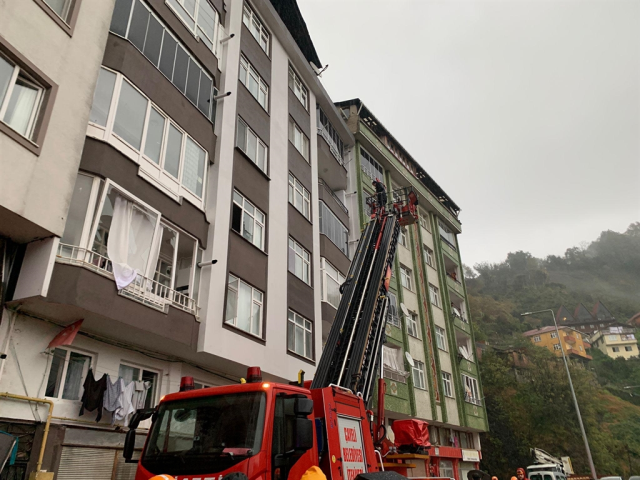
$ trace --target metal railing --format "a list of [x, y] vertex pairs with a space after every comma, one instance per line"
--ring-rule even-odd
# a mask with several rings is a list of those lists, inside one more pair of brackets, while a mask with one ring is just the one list
[[465, 402], [470, 403], [481, 407], [482, 403], [481, 399], [475, 397], [465, 392], [465, 394], [464, 398]]
[[322, 179], [318, 179], [318, 181], [319, 185], [323, 187], [325, 191], [327, 191], [331, 196], [338, 204], [343, 211], [347, 214], [349, 213], [348, 209], [347, 208], [337, 196]]
[[[166, 306], [172, 306], [197, 316], [198, 308], [196, 301], [192, 298], [150, 278], [139, 275], [134, 281], [123, 289], [119, 290], [118, 294], [160, 311], [165, 311]], [[95, 272], [107, 278], [114, 279], [111, 262], [108, 258], [90, 250], [76, 246], [60, 243], [58, 249], [56, 261], [60, 263], [79, 266]]]
[[324, 138], [328, 145], [332, 154], [336, 159], [341, 166], [344, 166], [344, 160], [342, 156], [342, 152], [340, 152], [338, 148], [333, 139], [326, 128], [322, 125], [317, 127], [318, 134], [319, 134]]

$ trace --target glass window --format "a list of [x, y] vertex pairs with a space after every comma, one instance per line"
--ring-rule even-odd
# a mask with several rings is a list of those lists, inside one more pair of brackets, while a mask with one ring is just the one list
[[557, 332], [551, 332], [551, 338], [556, 338], [558, 337]]
[[290, 64], [289, 69], [289, 87], [293, 92], [296, 97], [302, 104], [307, 111], [309, 107], [308, 102], [308, 91], [306, 87], [303, 83], [299, 76], [293, 69]]
[[51, 354], [52, 356], [46, 388], [45, 395], [47, 397], [76, 401], [81, 399], [83, 388], [83, 384], [89, 369], [91, 367], [92, 357], [72, 350], [66, 347], [64, 348], [55, 348]]
[[61, 243], [74, 246], [80, 246], [82, 235], [86, 221], [88, 207], [94, 181], [93, 177], [85, 175], [78, 174], [75, 185], [66, 221], [64, 233], [61, 239]]
[[179, 177], [180, 160], [182, 148], [182, 143], [183, 135], [181, 131], [176, 128], [173, 124], [170, 124], [167, 139], [167, 144], [164, 162], [164, 169], [175, 178]]
[[134, 6], [128, 33], [128, 39], [142, 52], [143, 50], [147, 27], [149, 22], [150, 12], [140, 0], [136, 0]]
[[400, 269], [401, 283], [403, 287], [409, 290], [412, 290], [412, 273], [410, 269], [402, 265], [400, 265]]
[[156, 398], [158, 386], [158, 373], [150, 371], [143, 368], [124, 364], [120, 364], [119, 369], [119, 377], [123, 379], [125, 384], [126, 385], [133, 381], [136, 381], [148, 383], [149, 388], [148, 389], [144, 404], [144, 408], [153, 408], [156, 404]]
[[70, 8], [72, 4], [72, 0], [44, 0], [47, 5], [64, 21], [67, 22], [69, 18]]
[[310, 277], [310, 253], [297, 242], [290, 237], [289, 240], [289, 271], [309, 285], [311, 284]]
[[433, 252], [430, 248], [425, 245], [423, 245], [423, 252], [425, 263], [430, 266], [434, 268], [433, 256]]
[[116, 74], [108, 70], [101, 68], [97, 82], [96, 89], [94, 95], [92, 108], [90, 113], [89, 122], [91, 122], [105, 127], [107, 123], [116, 78]]
[[360, 147], [360, 155], [361, 169], [372, 181], [377, 179], [382, 182], [384, 178], [384, 171], [382, 167], [364, 148]]
[[158, 68], [164, 29], [163, 25], [152, 15], [150, 15], [144, 49], [144, 55]]
[[419, 326], [419, 318], [417, 313], [409, 311], [409, 317], [406, 317], [407, 333], [413, 337], [420, 338], [419, 329], [418, 324]]
[[260, 139], [247, 125], [240, 117], [238, 117], [237, 134], [236, 144], [262, 171], [266, 173], [267, 169], [267, 147]]
[[251, 7], [245, 1], [243, 13], [243, 22], [257, 42], [258, 42], [265, 53], [269, 54], [269, 33], [264, 26], [261, 20], [257, 16]]
[[112, 131], [137, 150], [140, 150], [142, 139], [142, 135], [148, 102], [146, 98], [135, 89], [126, 79], [122, 84], [113, 130]]
[[319, 206], [320, 233], [326, 236], [346, 255], [348, 256], [348, 230], [340, 221], [324, 202], [320, 201]]
[[446, 330], [438, 326], [436, 326], [436, 336], [437, 344], [438, 348], [444, 351], [447, 351]]
[[295, 123], [291, 117], [289, 119], [289, 139], [295, 147], [309, 163], [309, 140], [307, 136], [303, 133], [299, 126]]
[[[447, 477], [452, 479], [455, 478], [453, 466], [452, 461], [448, 460], [440, 460], [439, 470], [440, 474], [439, 476], [442, 477]], [[444, 444], [442, 445], [448, 445], [448, 441], [446, 444], [442, 443]]]
[[267, 112], [268, 110], [268, 87], [266, 83], [246, 58], [244, 55], [241, 55], [240, 62], [239, 77], [240, 81], [244, 84], [252, 95]]
[[430, 301], [433, 305], [437, 307], [441, 307], [440, 301], [439, 290], [438, 288], [431, 284], [429, 284], [429, 291]]
[[173, 80], [173, 73], [176, 54], [177, 42], [172, 36], [165, 31], [164, 33], [160, 60], [159, 69], [169, 80]]
[[332, 153], [341, 164], [343, 161], [344, 143], [322, 109], [318, 105], [317, 110], [317, 122], [319, 131], [328, 144]]
[[165, 117], [154, 108], [151, 108], [148, 121], [147, 132], [144, 151], [145, 155], [155, 163], [159, 165], [160, 161], [161, 149], [163, 141], [165, 126]]
[[481, 400], [479, 387], [476, 379], [463, 374], [462, 377], [463, 381], [463, 385], [465, 389], [465, 401], [477, 405], [481, 405]]
[[343, 275], [332, 265], [324, 258], [321, 259], [322, 277], [322, 300], [328, 303], [337, 309], [341, 300], [340, 286], [345, 282], [345, 276]]
[[310, 192], [289, 172], [289, 202], [306, 218], [310, 221]]
[[407, 231], [405, 227], [401, 227], [399, 241], [400, 245], [404, 246], [406, 248], [408, 247], [407, 240]]
[[110, 31], [116, 34], [124, 37], [126, 34], [132, 7], [133, 0], [116, 0], [110, 26]]
[[412, 368], [413, 379], [414, 387], [420, 389], [426, 389], [425, 375], [424, 370], [424, 363], [420, 361], [414, 360], [414, 365]]
[[444, 388], [444, 392], [445, 396], [449, 397], [453, 397], [453, 391], [452, 378], [451, 374], [446, 372], [442, 372], [442, 376]]
[[443, 241], [455, 250], [456, 248], [456, 243], [455, 234], [445, 225], [438, 219], [438, 224], [440, 236]]
[[232, 229], [241, 235], [257, 247], [264, 251], [264, 242], [265, 214], [256, 207], [242, 195], [234, 189], [233, 198]]
[[388, 323], [397, 327], [401, 327], [400, 326], [397, 303], [397, 298], [395, 294], [389, 291], [387, 294], [389, 301], [387, 312], [387, 323]]
[[185, 149], [185, 158], [183, 175], [182, 180], [182, 184], [188, 189], [194, 193], [199, 197], [202, 197], [203, 188], [206, 152], [195, 143], [191, 138], [187, 137]]
[[430, 228], [429, 221], [428, 213], [423, 211], [419, 211], [419, 222], [420, 226], [424, 228], [428, 231], [430, 232]]
[[263, 293], [259, 290], [249, 285], [233, 275], [229, 274], [227, 294], [226, 313], [225, 322], [251, 334], [261, 337], [262, 331], [262, 317]]
[[406, 383], [406, 378], [408, 374], [404, 369], [404, 356], [402, 352], [402, 349], [391, 345], [383, 345], [383, 373], [384, 377], [401, 383]]
[[304, 357], [311, 359], [313, 359], [313, 335], [312, 324], [309, 320], [290, 310], [288, 312], [288, 329], [287, 333], [288, 337], [288, 350]]

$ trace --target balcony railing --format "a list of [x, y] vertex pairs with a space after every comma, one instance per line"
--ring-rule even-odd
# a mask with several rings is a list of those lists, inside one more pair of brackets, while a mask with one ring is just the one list
[[393, 325], [400, 328], [400, 323], [399, 316], [396, 314], [389, 312], [387, 314], [387, 323], [391, 325]]
[[464, 398], [465, 402], [470, 403], [481, 407], [482, 403], [481, 399], [475, 397], [466, 392]]
[[452, 316], [455, 318], [453, 319], [457, 318], [463, 322], [468, 324], [469, 323], [468, 319], [464, 316], [458, 311], [452, 307]]
[[[132, 283], [117, 293], [126, 297], [150, 307], [164, 312], [167, 305], [175, 307], [197, 316], [198, 312], [198, 307], [194, 299], [186, 295], [176, 291], [154, 280], [139, 275]], [[79, 266], [95, 272], [107, 278], [114, 279], [111, 262], [108, 258], [90, 250], [76, 246], [61, 243], [58, 248], [56, 262]]]
[[326, 184], [322, 179], [318, 180], [319, 185], [323, 187], [326, 192], [330, 194], [330, 195], [337, 203], [343, 211], [347, 214], [349, 213], [347, 208], [342, 202], [339, 198]]
[[457, 251], [457, 250], [454, 244], [441, 233], [440, 237], [443, 242], [455, 251]]
[[326, 128], [322, 124], [317, 129], [319, 135], [323, 137], [329, 146], [331, 152], [341, 166], [344, 166], [344, 161], [342, 155], [330, 134]]
[[456, 272], [446, 272], [446, 275], [453, 280], [456, 284], [461, 285], [462, 285], [460, 280], [458, 280], [458, 276]]

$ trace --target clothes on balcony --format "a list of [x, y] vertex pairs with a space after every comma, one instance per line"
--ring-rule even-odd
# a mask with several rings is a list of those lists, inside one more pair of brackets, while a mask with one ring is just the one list
[[117, 378], [113, 384], [110, 379], [107, 382], [107, 387], [104, 395], [103, 408], [108, 411], [112, 413], [112, 424], [115, 424], [115, 411], [121, 407], [120, 398], [121, 393], [124, 388], [124, 380], [121, 378]]
[[135, 381], [135, 388], [133, 398], [133, 405], [134, 409], [141, 409], [145, 408], [147, 393], [151, 385], [150, 381]]
[[107, 388], [108, 379], [108, 375], [104, 374], [99, 380], [95, 380], [92, 369], [89, 369], [83, 385], [84, 391], [81, 400], [81, 408], [79, 414], [81, 417], [84, 413], [85, 409], [90, 412], [98, 410], [96, 421], [99, 422], [102, 418], [104, 394]]
[[135, 409], [133, 403], [133, 398], [135, 390], [135, 381], [132, 381], [127, 385], [123, 388], [120, 394], [119, 399], [120, 406], [116, 410], [113, 415], [114, 421], [124, 421], [124, 425], [127, 426], [129, 419], [129, 415], [135, 412]]

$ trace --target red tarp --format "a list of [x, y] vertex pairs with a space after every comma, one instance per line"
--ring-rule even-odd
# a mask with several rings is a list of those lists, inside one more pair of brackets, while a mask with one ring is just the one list
[[395, 443], [397, 446], [408, 445], [427, 448], [431, 446], [429, 438], [428, 422], [412, 419], [411, 419], [409, 420], [397, 420], [393, 422], [392, 428], [395, 435]]

